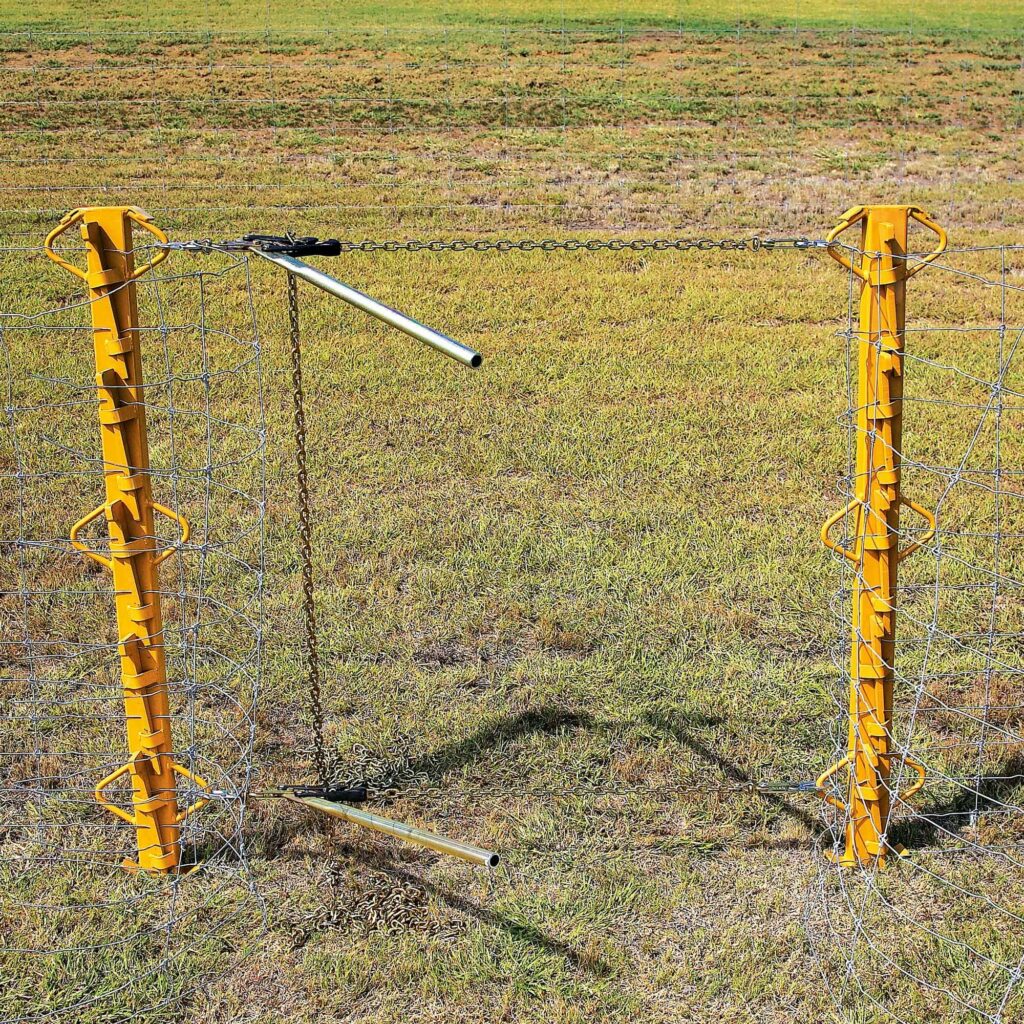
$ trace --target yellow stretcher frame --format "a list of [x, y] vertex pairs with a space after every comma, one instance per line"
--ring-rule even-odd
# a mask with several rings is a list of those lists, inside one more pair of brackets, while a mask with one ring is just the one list
[[[133, 207], [91, 207], [71, 211], [45, 239], [47, 256], [86, 283], [92, 320], [105, 495], [104, 502], [77, 521], [69, 531], [72, 547], [112, 572], [129, 759], [96, 784], [95, 797], [100, 806], [136, 829], [137, 861], [125, 860], [125, 867], [161, 874], [177, 872], [181, 863], [180, 827], [185, 818], [209, 801], [201, 796], [182, 811], [177, 799], [177, 777], [187, 778], [200, 792], [208, 789], [208, 783], [174, 761], [160, 593], [157, 567], [188, 542], [192, 528], [184, 517], [154, 500], [152, 493], [135, 280], [167, 258], [167, 250], [157, 249], [153, 258], [139, 267], [134, 266], [133, 224], [150, 233], [162, 244], [168, 240], [144, 212]], [[54, 249], [55, 240], [78, 224], [86, 247], [86, 270], [72, 264]], [[181, 532], [179, 543], [158, 551], [155, 545], [154, 513], [175, 520]], [[106, 521], [110, 556], [92, 550], [81, 536], [83, 529], [102, 517]], [[132, 805], [130, 811], [113, 802], [105, 792], [114, 782], [128, 776], [132, 786]]]
[[[900, 795], [891, 792], [893, 699], [898, 565], [934, 537], [937, 523], [931, 512], [901, 494], [901, 465], [906, 282], [940, 256], [947, 246], [947, 233], [918, 206], [853, 206], [827, 237], [829, 254], [861, 281], [857, 344], [858, 394], [856, 409], [855, 498], [826, 521], [821, 530], [821, 541], [854, 565], [847, 755], [817, 778], [818, 795], [845, 815], [844, 848], [838, 859], [843, 867], [883, 866], [888, 854], [905, 852], [887, 841], [893, 798], [906, 801], [924, 786], [925, 768], [905, 754], [902, 762], [918, 776]], [[923, 257], [908, 256], [908, 229], [913, 220], [937, 234], [936, 248]], [[926, 520], [926, 532], [901, 550], [900, 546], [900, 509], [908, 508]], [[861, 227], [858, 264], [837, 240], [841, 234], [858, 223]], [[831, 531], [850, 514], [854, 520], [852, 549], [831, 539]], [[849, 772], [845, 802], [829, 792], [834, 777], [845, 768]]]

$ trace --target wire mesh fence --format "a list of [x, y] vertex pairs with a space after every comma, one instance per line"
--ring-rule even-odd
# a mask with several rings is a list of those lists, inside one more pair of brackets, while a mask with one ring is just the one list
[[[1019, 717], [1020, 376], [1014, 376], [1020, 269], [1020, 190], [1013, 143], [1023, 118], [1018, 37], [975, 32], [974, 5], [947, 5], [959, 31], [930, 33], [922, 10], [893, 11], [879, 33], [862, 11], [822, 28], [795, 2], [785, 28], [661, 5], [658, 18], [607, 4], [525, 13], [518, 6], [357, 4], [350, 11], [315, 2], [137, 8], [129, 25], [115, 7], [56, 15], [29, 2], [5, 17], [0, 43], [1, 384], [6, 388], [0, 443], [0, 680], [3, 687], [0, 918], [0, 1019], [134, 1018], [219, 976], [226, 1018], [244, 994], [286, 1020], [297, 991], [327, 1017], [349, 1013], [280, 968], [288, 952], [271, 937], [234, 983], [223, 972], [261, 910], [250, 870], [273, 905], [272, 921], [338, 967], [339, 999], [430, 990], [431, 969], [408, 970], [407, 953], [429, 931], [428, 956], [498, 1017], [474, 971], [536, 997], [542, 971], [559, 999], [591, 1010], [596, 992], [630, 991], [608, 1016], [824, 1019], [814, 960], [850, 1019], [1011, 1021], [1020, 1015]], [[201, 874], [154, 879], [122, 872], [132, 830], [94, 804], [92, 785], [125, 757], [109, 579], [67, 545], [67, 526], [103, 494], [86, 310], [63, 274], [35, 269], [37, 241], [70, 206], [140, 202], [178, 239], [288, 230], [356, 239], [339, 274], [479, 344], [491, 360], [480, 384], [432, 382], [417, 363], [387, 364], [378, 336], [307, 297], [311, 451], [331, 767], [422, 822], [495, 843], [507, 865], [484, 883], [355, 842], [243, 798], [249, 780], [296, 781], [310, 761], [299, 669], [297, 571], [284, 352], [284, 292], [244, 255], [178, 254], [140, 286], [156, 499], [186, 512], [196, 531], [162, 576], [177, 756], [223, 794], [185, 825], [185, 857]], [[840, 349], [856, 337], [852, 321], [836, 342], [838, 273], [819, 252], [660, 251], [655, 238], [816, 234], [855, 197], [898, 191], [923, 203], [959, 238], [994, 248], [956, 251], [914, 281], [906, 348], [905, 491], [940, 516], [937, 537], [903, 567], [897, 628], [895, 782], [906, 788], [905, 753], [926, 764], [928, 787], [894, 812], [892, 836], [912, 857], [852, 875], [807, 852], [818, 823], [813, 794], [756, 784], [810, 781], [827, 763], [825, 680], [836, 691], [835, 748], [846, 750], [850, 568], [825, 625], [828, 584], [815, 557], [818, 513], [833, 506]], [[616, 252], [545, 249], [565, 236], [642, 237], [650, 247]], [[824, 855], [848, 822], [828, 811]], [[408, 241], [465, 238], [468, 252]], [[360, 974], [365, 932], [377, 967]], [[788, 896], [814, 943], [788, 918]]]
[[[136, 830], [98, 804], [93, 789], [127, 760], [122, 659], [109, 572], [73, 549], [68, 534], [73, 521], [104, 499], [104, 464], [100, 449], [89, 303], [80, 292], [55, 294], [69, 283], [61, 271], [48, 272], [41, 253], [0, 253], [8, 281], [32, 265], [36, 310], [10, 292], [5, 295], [0, 335], [4, 421], [0, 449], [0, 517], [4, 524], [0, 570], [0, 679], [4, 711], [0, 739], [0, 914], [4, 922], [2, 1020], [100, 1019], [113, 1002], [134, 1020], [173, 1000], [231, 961], [224, 947], [259, 920], [259, 901], [245, 872], [244, 803], [236, 797], [249, 787], [262, 651], [265, 438], [260, 404], [261, 349], [243, 265], [150, 277], [140, 286], [146, 375], [138, 407], [148, 420], [154, 498], [193, 523], [192, 536], [162, 568], [156, 595], [161, 600], [174, 761], [225, 795], [181, 826], [182, 872], [161, 876], [124, 872], [120, 861], [135, 856]], [[131, 792], [124, 777], [105, 792], [116, 807], [132, 809]], [[103, 530], [91, 529], [82, 541], [102, 557], [109, 550]], [[174, 523], [149, 540], [160, 550], [177, 543]], [[196, 787], [182, 778], [182, 805], [197, 798]], [[197, 886], [187, 871], [200, 863], [204, 880]]]
[[[257, 766], [252, 755], [264, 645], [266, 472], [277, 460], [276, 444], [268, 451], [262, 336], [284, 325], [255, 295], [245, 254], [196, 254], [140, 283], [144, 343], [149, 357], [145, 395], [156, 497], [186, 514], [196, 529], [162, 578], [176, 757], [219, 791], [213, 806], [185, 823], [186, 865], [202, 863], [205, 883], [178, 875], [156, 880], [120, 870], [133, 836], [94, 802], [94, 782], [122, 761], [123, 719], [108, 579], [82, 562], [67, 540], [69, 494], [85, 507], [103, 485], [94, 418], [95, 384], [78, 349], [91, 337], [87, 304], [74, 295], [53, 295], [62, 281], [45, 277], [46, 312], [4, 316], [5, 426], [3, 458], [5, 521], [17, 526], [5, 539], [4, 648], [3, 829], [5, 919], [18, 922], [3, 950], [20, 982], [7, 993], [6, 1017], [25, 1020], [24, 1004], [43, 1005], [32, 981], [71, 969], [58, 1012], [80, 1013], [114, 999], [139, 1013], [223, 972], [223, 945], [237, 941], [261, 907], [246, 870], [245, 796], [257, 767], [279, 775], [270, 746]], [[887, 837], [911, 852], [882, 870], [848, 871], [821, 859], [804, 909], [815, 958], [840, 1003], [873, 1004], [897, 1020], [917, 1021], [922, 990], [930, 1013], [1002, 1022], [1014, 1019], [1021, 996], [1018, 924], [1021, 876], [1020, 582], [1024, 392], [1018, 366], [1024, 249], [998, 246], [950, 251], [914, 282], [905, 349], [903, 490], [936, 514], [936, 534], [901, 571], [897, 617], [893, 791], [905, 789], [908, 760], [924, 765], [928, 786], [912, 802], [897, 801]], [[503, 781], [522, 798], [545, 795], [578, 826], [588, 817], [589, 842], [548, 826], [519, 805], [499, 812], [528, 843], [519, 850], [518, 870], [537, 857], [562, 862], [587, 850], [607, 856], [686, 856], [690, 843], [670, 826], [670, 805], [684, 793], [743, 792], [744, 776], [721, 760], [713, 778], [668, 776], [630, 785], [597, 764], [552, 792]], [[340, 736], [332, 720], [337, 771], [377, 781], [382, 794], [413, 786], [442, 815], [462, 791], [485, 814], [497, 779], [437, 790], [432, 759], [371, 751]], [[297, 918], [303, 936], [363, 919], [395, 885], [379, 879], [341, 913], [322, 907]], [[836, 749], [846, 750], [850, 569], [834, 602], [840, 687]], [[856, 419], [856, 282], [851, 278], [845, 331], [851, 460]], [[612, 819], [625, 808], [662, 823], [663, 841], [622, 845]], [[274, 650], [290, 659], [286, 608], [274, 600]], [[423, 906], [406, 892], [388, 927], [423, 918]], [[745, 254], [748, 259], [819, 259], [804, 247]], [[847, 821], [831, 814], [821, 852], [840, 839]], [[697, 249], [671, 259], [723, 259]], [[277, 551], [273, 572], [288, 573], [289, 559]], [[853, 461], [845, 490], [856, 493]], [[26, 972], [27, 957], [45, 965]], [[910, 519], [906, 540], [920, 534]]]
[[[1024, 332], [1024, 249], [1000, 246], [949, 251], [909, 285], [903, 406], [902, 493], [936, 515], [935, 536], [900, 567], [895, 617], [892, 788], [895, 804], [886, 827], [890, 846], [907, 849], [907, 856], [853, 872], [822, 858], [808, 906], [808, 926], [826, 977], [843, 1007], [870, 1007], [885, 1020], [963, 1020], [1002, 1022], [1018, 1019], [1022, 1011], [1020, 922], [1024, 844], [1024, 698], [1021, 693], [1024, 562], [1024, 381], [1020, 351]], [[833, 605], [839, 622], [834, 660], [843, 682], [838, 691], [837, 759], [847, 752], [851, 677], [849, 609], [859, 567], [841, 558], [843, 582]], [[853, 457], [858, 410], [856, 302], [859, 289], [852, 280], [848, 328], [850, 467], [845, 486], [850, 499], [859, 492]], [[822, 852], [841, 848], [850, 815], [832, 810]], [[925, 788], [909, 800], [898, 799], [914, 778], [914, 763], [925, 770]], [[901, 527], [901, 547], [924, 534], [910, 515]]]

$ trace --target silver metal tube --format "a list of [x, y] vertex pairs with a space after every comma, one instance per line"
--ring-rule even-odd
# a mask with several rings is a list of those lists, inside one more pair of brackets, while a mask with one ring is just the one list
[[483, 362], [481, 354], [457, 341], [393, 309], [296, 258], [283, 254], [266, 252], [254, 249], [258, 255], [313, 285], [339, 298], [353, 306], [471, 368], [478, 368]]
[[498, 854], [450, 839], [365, 811], [359, 810], [350, 805], [332, 802], [318, 797], [300, 797], [285, 793], [288, 800], [314, 809], [331, 816], [381, 832], [407, 842], [462, 859], [483, 867], [494, 868], [500, 863]]

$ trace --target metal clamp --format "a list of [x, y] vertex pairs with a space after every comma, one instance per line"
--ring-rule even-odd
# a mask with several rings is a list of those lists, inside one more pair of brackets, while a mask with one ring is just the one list
[[[135, 816], [112, 802], [105, 796], [105, 791], [111, 784], [132, 771], [136, 764], [134, 760], [122, 765], [97, 783], [94, 789], [94, 795], [97, 802], [104, 808], [127, 823], [134, 826], [136, 822]], [[194, 783], [200, 790], [208, 793], [211, 787], [205, 780], [175, 762], [171, 764], [172, 771]], [[190, 815], [210, 803], [212, 796], [203, 796], [196, 800], [175, 817], [175, 823], [180, 824]]]
[[[79, 538], [80, 531], [107, 511], [107, 505], [100, 505], [79, 520], [70, 528], [69, 537], [72, 547], [107, 569], [112, 569], [113, 563], [111, 559], [93, 550]], [[158, 566], [189, 541], [191, 534], [191, 525], [186, 518], [163, 505], [154, 501], [150, 507], [176, 522], [181, 527], [181, 535], [177, 543], [166, 548], [154, 558], [153, 566]]]
[[211, 239], [199, 239], [191, 241], [168, 243], [168, 249], [197, 253], [226, 252], [245, 252], [254, 251], [293, 256], [337, 256], [346, 251], [342, 242], [336, 239], [321, 239], [311, 236], [297, 236], [291, 233], [281, 235], [261, 234], [246, 234], [239, 238], [223, 241], [215, 241]]
[[240, 241], [250, 249], [257, 249], [262, 252], [277, 253], [296, 257], [303, 256], [337, 256], [341, 254], [341, 242], [336, 239], [326, 239], [322, 240], [312, 236], [298, 236], [288, 233], [284, 235], [245, 234]]

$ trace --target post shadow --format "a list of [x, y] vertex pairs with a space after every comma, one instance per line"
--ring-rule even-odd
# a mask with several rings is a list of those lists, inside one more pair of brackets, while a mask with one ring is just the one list
[[[677, 741], [687, 747], [704, 760], [718, 768], [729, 782], [745, 785], [756, 784], [755, 780], [746, 772], [694, 737], [678, 720], [678, 716], [655, 712], [648, 712], [643, 715], [643, 720], [652, 727], [661, 729]], [[800, 822], [813, 832], [819, 828], [819, 819], [802, 808], [794, 805], [779, 794], [761, 791], [760, 797], [784, 814]], [[698, 714], [687, 720], [687, 725], [711, 726], [721, 724], [723, 719], [708, 715]]]

